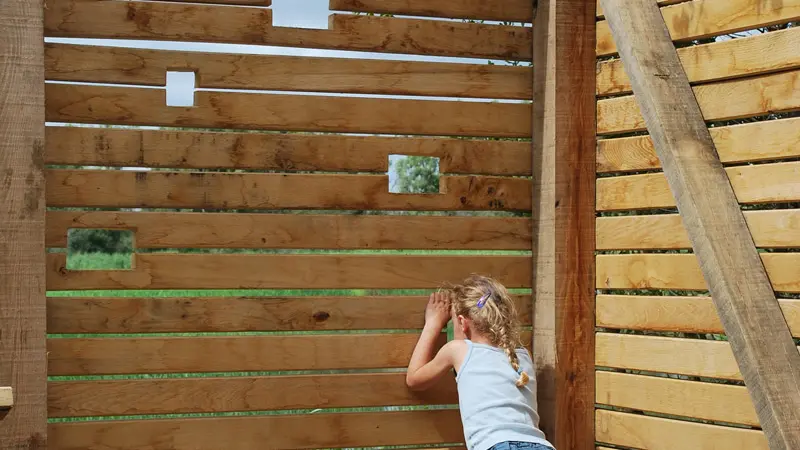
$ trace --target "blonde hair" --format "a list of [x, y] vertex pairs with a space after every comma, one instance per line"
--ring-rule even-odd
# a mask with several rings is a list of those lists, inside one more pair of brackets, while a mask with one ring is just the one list
[[479, 275], [471, 275], [461, 284], [450, 287], [453, 294], [451, 300], [451, 307], [455, 315], [459, 315], [469, 318], [477, 332], [487, 337], [493, 345], [504, 350], [514, 370], [521, 374], [515, 383], [519, 387], [525, 386], [530, 380], [529, 375], [520, 369], [519, 359], [516, 350], [522, 347], [518, 314], [513, 300], [504, 286], [492, 278]]

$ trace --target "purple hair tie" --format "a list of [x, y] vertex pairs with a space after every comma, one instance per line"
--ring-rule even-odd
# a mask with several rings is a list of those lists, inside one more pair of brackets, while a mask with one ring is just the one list
[[479, 299], [477, 303], [477, 307], [480, 309], [485, 305], [488, 300], [493, 294], [493, 292], [491, 288], [489, 288], [489, 292], [485, 294]]

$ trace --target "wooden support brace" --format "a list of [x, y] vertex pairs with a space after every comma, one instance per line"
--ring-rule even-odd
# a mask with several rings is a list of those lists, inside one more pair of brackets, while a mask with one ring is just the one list
[[734, 193], [719, 157], [657, 4], [651, 0], [600, 0], [636, 97], [699, 263], [770, 446], [772, 450], [800, 450], [800, 357]]
[[0, 410], [9, 409], [13, 406], [13, 389], [10, 387], [0, 387]]

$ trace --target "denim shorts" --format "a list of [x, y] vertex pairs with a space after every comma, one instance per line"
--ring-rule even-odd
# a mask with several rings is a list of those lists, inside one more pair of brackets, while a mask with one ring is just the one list
[[503, 442], [495, 445], [488, 450], [555, 450], [551, 447], [537, 443], [522, 442], [510, 441], [508, 442]]

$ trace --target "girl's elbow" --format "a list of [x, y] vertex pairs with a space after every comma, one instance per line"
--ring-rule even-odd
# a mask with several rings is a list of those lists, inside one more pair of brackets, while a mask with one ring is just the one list
[[419, 379], [411, 373], [408, 373], [406, 377], [406, 384], [409, 389], [413, 391], [420, 391], [425, 389], [424, 383], [421, 383]]

